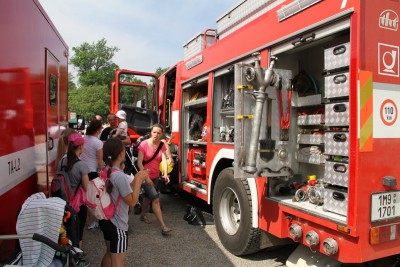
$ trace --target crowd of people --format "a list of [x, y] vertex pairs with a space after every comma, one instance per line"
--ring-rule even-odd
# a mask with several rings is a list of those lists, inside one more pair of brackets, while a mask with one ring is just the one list
[[[173, 162], [168, 143], [162, 139], [165, 130], [161, 124], [153, 125], [150, 132], [150, 137], [141, 142], [139, 146], [136, 165], [137, 171], [132, 180], [130, 173], [133, 166], [133, 158], [131, 152], [131, 140], [128, 133], [128, 126], [126, 120], [126, 113], [121, 109], [115, 114], [111, 113], [107, 117], [108, 126], [103, 129], [102, 118], [98, 115], [90, 117], [88, 126], [83, 137], [74, 130], [69, 128], [64, 130], [58, 146], [56, 161], [57, 170], [63, 170], [68, 172], [71, 185], [75, 193], [75, 198], [79, 197], [83, 201], [76, 201], [74, 208], [78, 214], [79, 222], [79, 248], [84, 251], [83, 243], [84, 239], [83, 234], [85, 225], [89, 230], [99, 227], [103, 234], [106, 250], [101, 263], [102, 267], [110, 266], [115, 267], [124, 266], [128, 243], [128, 234], [129, 210], [137, 204], [140, 192], [143, 192], [143, 202], [139, 221], [150, 224], [152, 221], [147, 213], [150, 205], [160, 227], [161, 234], [168, 235], [173, 230], [165, 224], [161, 210], [157, 186], [161, 179], [169, 184], [169, 178], [167, 173], [160, 175], [160, 162], [164, 170], [168, 169], [168, 162]], [[110, 182], [107, 186], [107, 191], [116, 207], [117, 211], [110, 220], [98, 220], [89, 213], [84, 200], [89, 181], [99, 177], [100, 172], [106, 172]], [[85, 255], [83, 251], [82, 258], [79, 262], [79, 266], [89, 266], [89, 261], [85, 259]]]

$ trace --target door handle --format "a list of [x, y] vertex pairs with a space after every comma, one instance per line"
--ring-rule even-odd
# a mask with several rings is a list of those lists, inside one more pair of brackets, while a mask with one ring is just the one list
[[48, 144], [48, 149], [49, 151], [53, 149], [54, 147], [54, 139], [51, 137], [49, 137]]

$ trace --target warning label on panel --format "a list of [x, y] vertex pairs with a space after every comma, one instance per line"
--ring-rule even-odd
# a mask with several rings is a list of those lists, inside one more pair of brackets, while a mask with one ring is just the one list
[[400, 91], [397, 86], [389, 84], [375, 83], [373, 85], [374, 88], [373, 93], [373, 119], [374, 123], [373, 128], [373, 138], [400, 138], [400, 123], [398, 119], [398, 111], [400, 103]]
[[380, 111], [380, 115], [383, 123], [388, 126], [389, 126], [393, 125], [396, 121], [398, 112], [397, 107], [393, 100], [389, 99], [386, 99], [381, 105]]

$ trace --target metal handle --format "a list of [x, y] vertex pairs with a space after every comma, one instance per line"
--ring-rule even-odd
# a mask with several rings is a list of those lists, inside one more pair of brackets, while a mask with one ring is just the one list
[[338, 201], [344, 201], [345, 199], [345, 195], [343, 193], [339, 192], [333, 192], [332, 195], [333, 199], [334, 199]]
[[347, 140], [347, 136], [345, 134], [341, 133], [339, 134], [334, 134], [333, 136], [333, 140], [336, 142], [346, 142]]
[[345, 45], [342, 45], [338, 46], [333, 49], [333, 53], [334, 55], [338, 55], [342, 54], [346, 52], [346, 47]]
[[54, 139], [51, 137], [49, 137], [48, 144], [48, 150], [52, 150], [54, 147]]
[[294, 46], [297, 46], [303, 44], [307, 42], [313, 41], [315, 38], [315, 33], [314, 33], [304, 36], [299, 37], [298, 40], [292, 42], [293, 47]]
[[343, 164], [334, 164], [333, 169], [335, 172], [344, 173], [347, 171], [347, 167]]
[[341, 75], [336, 75], [333, 79], [333, 80], [335, 84], [345, 83], [347, 80], [347, 76], [343, 74], [339, 74]]
[[333, 107], [333, 111], [336, 112], [344, 112], [348, 109], [347, 108], [345, 104], [335, 104]]

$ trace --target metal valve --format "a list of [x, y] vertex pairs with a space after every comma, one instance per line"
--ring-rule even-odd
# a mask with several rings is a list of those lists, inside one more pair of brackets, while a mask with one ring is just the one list
[[338, 251], [338, 244], [336, 240], [332, 238], [328, 238], [324, 240], [323, 244], [323, 248], [326, 254], [329, 255], [333, 255], [337, 253]]
[[319, 244], [319, 235], [314, 231], [312, 230], [307, 233], [305, 239], [306, 237], [306, 243], [311, 246], [315, 246]]
[[289, 233], [291, 237], [295, 240], [296, 240], [302, 236], [302, 228], [297, 224], [292, 224], [289, 228]]

